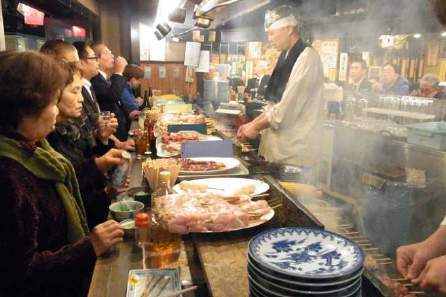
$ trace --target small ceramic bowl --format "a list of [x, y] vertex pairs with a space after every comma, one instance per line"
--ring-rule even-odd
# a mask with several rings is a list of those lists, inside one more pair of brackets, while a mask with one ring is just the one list
[[136, 213], [143, 210], [144, 206], [144, 204], [140, 202], [136, 201], [120, 201], [112, 204], [111, 204], [109, 208], [112, 218], [117, 221], [120, 222], [127, 219], [131, 219], [135, 217]]

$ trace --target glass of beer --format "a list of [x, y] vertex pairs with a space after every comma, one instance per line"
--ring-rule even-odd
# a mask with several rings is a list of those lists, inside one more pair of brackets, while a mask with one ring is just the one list
[[146, 257], [144, 260], [147, 267], [154, 268], [164, 268], [177, 266], [181, 250], [181, 235], [170, 231], [165, 220], [163, 220], [164, 202], [170, 194], [174, 194], [170, 185], [171, 179], [171, 173], [168, 171], [164, 171], [159, 174], [160, 185], [152, 194], [151, 208], [152, 218], [150, 239], [146, 248]]
[[150, 236], [150, 240], [144, 244], [145, 252], [145, 258], [144, 260], [147, 268], [173, 268], [179, 265], [178, 262], [181, 250], [181, 236], [170, 232], [166, 229], [160, 225], [154, 225], [152, 224]]
[[147, 132], [143, 129], [136, 129], [132, 131], [134, 135], [133, 135], [135, 143], [135, 152], [137, 156], [138, 159], [140, 159], [145, 155], [148, 150], [148, 141]]

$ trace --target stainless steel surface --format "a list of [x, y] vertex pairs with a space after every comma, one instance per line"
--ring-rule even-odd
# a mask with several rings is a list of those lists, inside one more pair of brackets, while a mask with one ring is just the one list
[[[321, 156], [324, 180], [319, 179], [319, 184], [325, 195], [320, 199], [312, 199], [301, 194], [296, 198], [301, 203], [330, 230], [348, 237], [362, 247], [367, 255], [365, 276], [377, 287], [384, 296], [397, 296], [392, 289], [405, 285], [396, 269], [395, 256], [396, 248], [401, 245], [413, 243], [423, 240], [435, 230], [446, 213], [446, 203], [443, 198], [446, 188], [446, 152], [407, 143], [402, 140], [332, 121], [325, 128], [324, 151]], [[416, 187], [408, 183], [411, 170], [415, 170], [424, 182], [424, 186]], [[435, 296], [435, 294], [425, 292], [425, 296]], [[413, 291], [423, 291], [414, 286]]]

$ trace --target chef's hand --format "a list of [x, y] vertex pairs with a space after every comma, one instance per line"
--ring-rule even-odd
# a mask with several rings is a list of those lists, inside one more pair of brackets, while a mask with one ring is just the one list
[[428, 261], [424, 269], [418, 277], [411, 282], [418, 285], [424, 289], [433, 289], [442, 293], [446, 293], [446, 256], [442, 256]]
[[115, 142], [115, 147], [122, 150], [133, 151], [135, 150], [135, 143], [133, 139], [129, 139], [126, 141], [121, 142], [121, 141], [117, 140], [113, 141]]
[[424, 241], [414, 244], [399, 247], [397, 250], [397, 269], [403, 276], [411, 280], [417, 278], [423, 269], [424, 269], [427, 262], [432, 259], [444, 255], [446, 252], [446, 242], [445, 238], [446, 230], [446, 226], [441, 226], [437, 231]]
[[256, 129], [255, 125], [251, 123], [247, 123], [239, 127], [237, 134], [237, 138], [243, 141], [245, 141], [250, 139], [254, 139], [259, 135], [259, 131]]
[[108, 172], [108, 170], [115, 166], [119, 165], [123, 163], [123, 157], [122, 155], [123, 151], [118, 149], [110, 149], [109, 151], [102, 156], [95, 159], [95, 161], [96, 165], [100, 172], [104, 174]]
[[120, 224], [113, 220], [109, 220], [105, 222], [94, 227], [94, 228], [90, 234], [90, 239], [97, 257], [106, 252], [112, 247], [118, 243], [123, 241], [123, 237], [124, 233]]

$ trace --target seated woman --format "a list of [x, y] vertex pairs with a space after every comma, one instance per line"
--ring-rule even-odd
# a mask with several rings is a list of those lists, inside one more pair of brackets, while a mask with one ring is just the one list
[[144, 72], [139, 66], [133, 64], [127, 65], [122, 75], [127, 79], [127, 83], [124, 89], [121, 97], [121, 101], [123, 105], [125, 111], [130, 121], [138, 119], [139, 112], [139, 108], [143, 103], [143, 99], [139, 97], [137, 98], [134, 94], [134, 90], [138, 89], [141, 85], [142, 80], [144, 76]]
[[58, 112], [57, 104], [60, 93], [65, 85], [68, 74], [51, 58], [35, 52], [0, 52], [0, 190], [1, 194], [0, 207], [4, 212], [2, 219], [5, 223], [0, 225], [0, 275], [7, 276], [0, 284], [0, 296], [67, 296], [71, 297], [86, 296], [95, 259], [122, 240], [123, 232], [118, 223], [109, 221], [97, 226], [90, 233], [86, 221], [84, 208], [74, 170], [70, 162], [52, 148], [44, 138], [54, 129]]
[[[86, 153], [85, 147], [85, 137], [83, 137], [83, 127], [80, 125], [83, 106], [82, 85], [82, 75], [76, 63], [71, 63], [61, 62], [61, 64], [69, 74], [67, 84], [63, 90], [59, 101], [57, 105], [59, 112], [57, 118], [55, 130], [47, 138], [52, 147], [73, 163], [78, 180], [86, 212], [88, 225], [91, 228], [105, 221], [107, 217], [111, 198], [105, 191], [106, 183], [105, 174], [111, 167], [120, 164], [122, 151], [114, 149], [111, 149], [100, 157], [96, 157], [94, 153]], [[67, 56], [62, 53], [60, 57], [52, 55], [57, 59], [64, 61], [62, 57]], [[67, 43], [68, 50], [65, 52], [71, 52], [72, 46]]]

